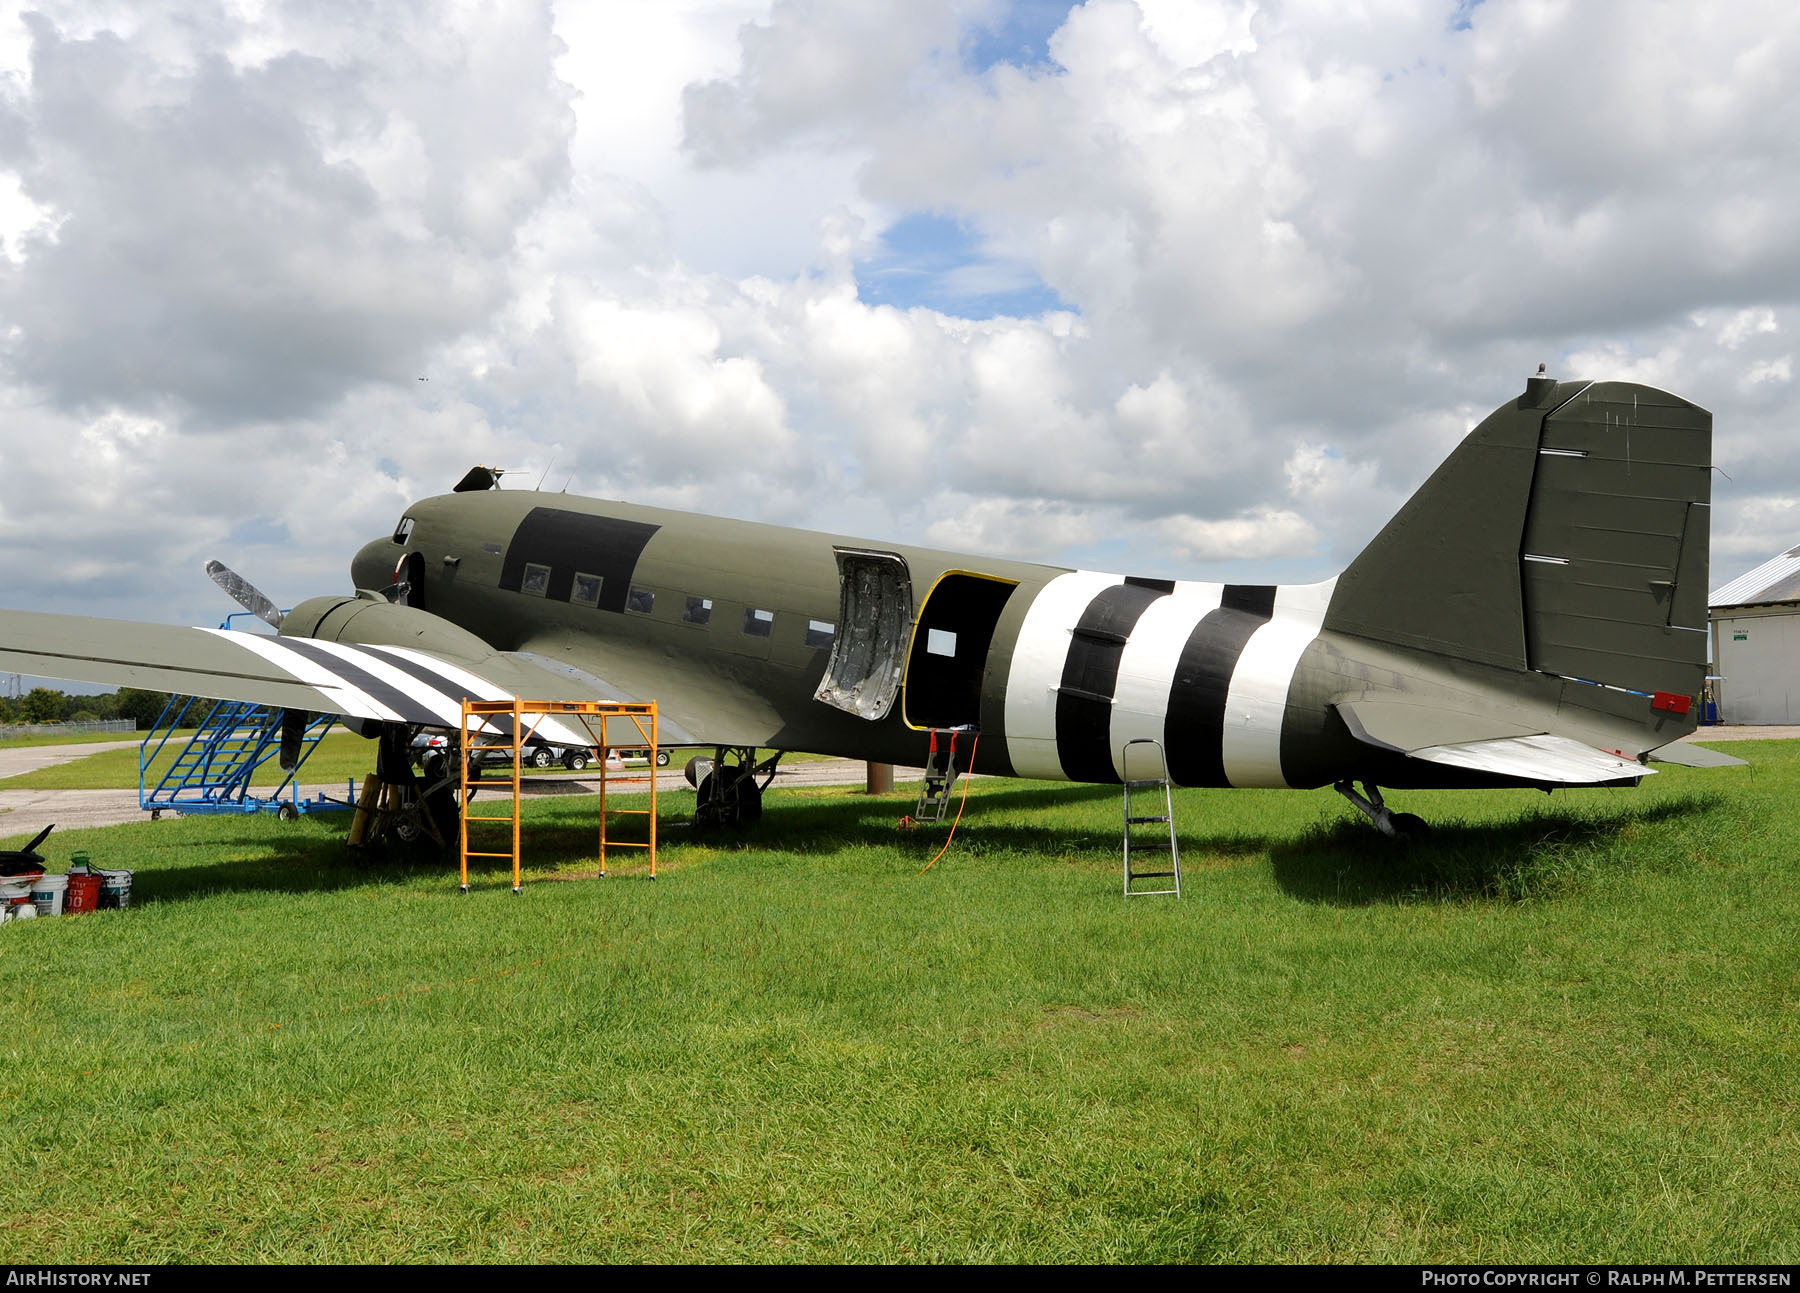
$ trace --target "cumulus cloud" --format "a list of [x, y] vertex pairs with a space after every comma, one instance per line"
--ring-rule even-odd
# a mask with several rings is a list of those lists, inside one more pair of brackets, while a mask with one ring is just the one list
[[[0, 301], [15, 330], [6, 348], [13, 376], [71, 410], [171, 403], [196, 422], [223, 424], [317, 411], [356, 382], [411, 377], [434, 347], [484, 322], [505, 300], [510, 249], [517, 226], [567, 179], [568, 92], [547, 70], [555, 39], [545, 13], [502, 22], [478, 7], [450, 17], [448, 32], [423, 15], [411, 33], [347, 12], [324, 35], [324, 52], [307, 47], [312, 26], [292, 24], [301, 44], [244, 64], [232, 59], [245, 22], [203, 6], [186, 20], [72, 37], [41, 13], [25, 16], [32, 43], [23, 155], [13, 180], [36, 208], [56, 213], [55, 235], [22, 233], [30, 254], [0, 276]], [[410, 47], [391, 49], [383, 37], [412, 36]]]
[[[1785, 124], [1799, 116], [1800, 19], [1783, 6], [1399, 3], [1348, 7], [1317, 0], [1093, 0], [1071, 5], [1029, 55], [974, 59], [975, 38], [1008, 22], [1006, 0], [565, 4], [515, 0], [427, 9], [193, 2], [158, 8], [47, 0], [39, 15], [0, 23], [0, 464], [0, 552], [12, 572], [8, 603], [204, 619], [210, 593], [189, 568], [242, 547], [251, 576], [284, 598], [342, 585], [349, 551], [478, 460], [593, 494], [1148, 574], [1314, 579], [1342, 566], [1467, 431], [1543, 360], [1558, 374], [1661, 384], [1714, 410], [1718, 427], [1715, 583], [1796, 540], [1793, 353], [1800, 247], [1786, 231], [1800, 184]], [[940, 296], [899, 307], [872, 300], [857, 278], [889, 228], [919, 218], [965, 232], [969, 258], [938, 276]], [[976, 317], [970, 302], [1035, 279], [1058, 308]]]
[[1155, 526], [1162, 543], [1178, 559], [1189, 562], [1254, 561], [1310, 556], [1316, 549], [1320, 535], [1311, 522], [1291, 510], [1264, 507], [1245, 515], [1221, 519], [1202, 519], [1184, 515], [1169, 516]]

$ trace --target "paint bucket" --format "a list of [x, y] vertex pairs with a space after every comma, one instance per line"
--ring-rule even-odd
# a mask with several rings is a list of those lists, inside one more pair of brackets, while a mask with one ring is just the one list
[[0, 882], [0, 922], [13, 919], [21, 908], [30, 908], [34, 917], [37, 913], [30, 900], [30, 882], [28, 878], [21, 877]]
[[66, 878], [64, 914], [79, 914], [97, 910], [102, 881], [100, 876], [72, 870]]
[[101, 869], [97, 873], [101, 880], [98, 908], [102, 910], [117, 909], [126, 909], [130, 908], [133, 872], [129, 870], [113, 870]]
[[30, 898], [39, 916], [59, 916], [63, 913], [68, 881], [68, 876], [45, 873], [31, 882]]

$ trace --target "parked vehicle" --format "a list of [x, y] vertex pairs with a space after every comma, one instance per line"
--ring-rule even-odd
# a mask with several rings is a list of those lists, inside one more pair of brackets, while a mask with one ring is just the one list
[[[568, 747], [544, 744], [527, 746], [523, 755], [525, 766], [536, 769], [547, 769], [559, 763], [569, 771], [581, 771], [598, 756], [598, 751], [585, 747]], [[507, 745], [478, 746], [471, 764], [471, 776], [478, 777], [483, 767], [508, 766], [511, 761], [511, 747]], [[416, 755], [421, 758], [430, 750], [448, 750], [451, 744], [443, 734], [422, 733], [411, 742]], [[665, 755], [659, 761], [659, 766], [666, 765], [667, 759]]]

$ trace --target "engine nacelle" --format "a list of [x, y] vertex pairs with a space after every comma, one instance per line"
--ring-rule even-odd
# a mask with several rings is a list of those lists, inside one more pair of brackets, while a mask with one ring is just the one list
[[355, 597], [317, 597], [302, 602], [285, 616], [280, 631], [282, 636], [307, 637], [353, 644], [387, 645], [414, 648], [474, 665], [494, 654], [494, 648], [475, 634], [443, 618], [420, 609], [391, 603], [376, 596], [362, 595]]

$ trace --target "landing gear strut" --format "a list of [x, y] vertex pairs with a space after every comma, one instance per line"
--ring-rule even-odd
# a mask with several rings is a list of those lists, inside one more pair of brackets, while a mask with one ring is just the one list
[[1352, 778], [1335, 783], [1334, 789], [1365, 814], [1383, 835], [1390, 838], [1417, 838], [1429, 833], [1430, 827], [1422, 818], [1410, 813], [1396, 813], [1385, 805], [1378, 787], [1365, 780], [1362, 794], [1357, 793]]
[[392, 838], [406, 845], [427, 841], [446, 851], [458, 834], [458, 777], [451, 761], [435, 749], [424, 754], [419, 771], [414, 772], [409, 730], [405, 725], [387, 724], [379, 734], [375, 775], [366, 779], [347, 841], [354, 848]]
[[751, 825], [760, 819], [762, 794], [772, 780], [781, 755], [779, 751], [759, 764], [755, 748], [719, 747], [711, 763], [699, 758], [690, 761], [688, 771], [690, 782], [697, 778], [697, 802], [694, 823], [696, 831], [725, 827], [739, 829]]

